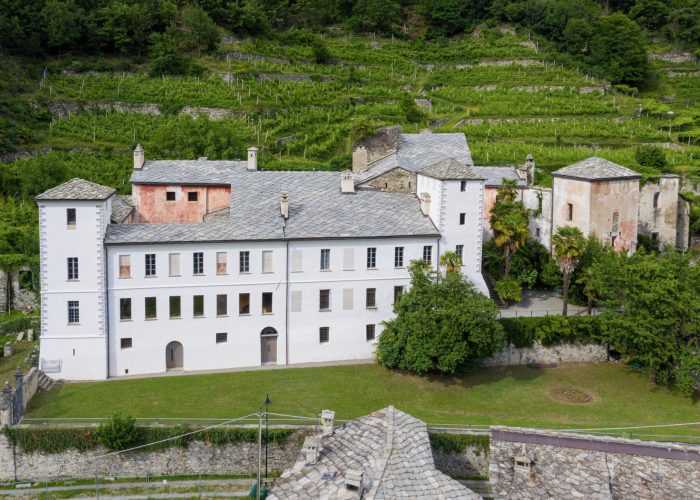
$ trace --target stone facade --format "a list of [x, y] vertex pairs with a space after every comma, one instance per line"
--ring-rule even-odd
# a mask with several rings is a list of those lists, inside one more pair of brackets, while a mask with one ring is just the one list
[[489, 451], [483, 451], [479, 448], [475, 446], [469, 446], [464, 452], [458, 453], [447, 453], [439, 449], [433, 447], [432, 450], [435, 466], [438, 470], [451, 477], [457, 478], [474, 477], [488, 477], [489, 471]]
[[523, 499], [562, 498], [615, 499], [700, 498], [700, 447], [671, 443], [657, 443], [583, 435], [564, 435], [550, 431], [493, 427], [491, 436], [489, 473], [494, 498]]
[[663, 174], [658, 183], [647, 182], [641, 189], [639, 208], [639, 224], [638, 231], [657, 240], [661, 246], [685, 251], [688, 247], [688, 239], [689, 215], [685, 206], [686, 202], [679, 198], [679, 191], [680, 177], [673, 174]]
[[607, 346], [595, 344], [562, 344], [546, 347], [536, 340], [532, 347], [517, 348], [511, 344], [499, 353], [484, 361], [485, 366], [506, 366], [536, 364], [545, 364], [543, 365], [577, 362], [595, 362], [606, 361], [608, 357]]
[[367, 137], [355, 144], [352, 155], [352, 172], [357, 173], [364, 172], [368, 167], [369, 164], [397, 150], [398, 139], [401, 128], [397, 126], [391, 127], [383, 127], [378, 130], [376, 134]]
[[[137, 451], [95, 459], [108, 452], [102, 448], [80, 453], [74, 449], [55, 454], [26, 453], [17, 448], [13, 452], [13, 447], [4, 435], [0, 435], [0, 481], [25, 480], [48, 480], [56, 478], [73, 478], [103, 476], [131, 476], [193, 474], [201, 473], [224, 474], [241, 474], [254, 473], [257, 469], [257, 443], [241, 443], [216, 446], [197, 441], [191, 442], [186, 449], [176, 446], [159, 451], [145, 452]], [[288, 438], [283, 446], [272, 444], [268, 447], [268, 459], [269, 469], [273, 471], [281, 471], [289, 467], [294, 463], [307, 430], [300, 430]]]
[[359, 188], [369, 188], [395, 192], [416, 193], [416, 174], [400, 168], [395, 168], [362, 184]]
[[[35, 310], [38, 306], [37, 296], [33, 291], [22, 289], [20, 285], [20, 273], [25, 272], [31, 272], [28, 267], [24, 267], [16, 271], [10, 273], [0, 270], [0, 314], [6, 313], [9, 305], [11, 309], [29, 312]], [[11, 299], [11, 304], [8, 304], [8, 292]]]

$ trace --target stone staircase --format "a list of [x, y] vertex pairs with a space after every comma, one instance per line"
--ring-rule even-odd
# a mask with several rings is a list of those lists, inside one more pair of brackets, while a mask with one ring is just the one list
[[40, 390], [48, 391], [49, 390], [55, 385], [55, 381], [42, 372], [40, 372], [38, 382], [38, 386]]

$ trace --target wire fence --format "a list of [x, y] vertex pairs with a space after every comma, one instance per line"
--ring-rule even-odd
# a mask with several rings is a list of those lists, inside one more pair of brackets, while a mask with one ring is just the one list
[[[499, 319], [504, 318], [535, 317], [543, 317], [552, 315], [561, 316], [563, 311], [560, 309], [543, 309], [539, 310], [519, 309], [500, 309], [498, 316]], [[570, 311], [568, 316], [587, 316], [585, 315], [597, 316], [603, 313], [603, 309], [592, 309], [590, 313], [585, 309]]]

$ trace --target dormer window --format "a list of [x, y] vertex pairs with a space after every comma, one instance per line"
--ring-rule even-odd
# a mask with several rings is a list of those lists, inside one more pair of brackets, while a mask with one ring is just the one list
[[76, 225], [76, 209], [74, 208], [70, 208], [66, 209], [66, 223], [69, 229], [74, 229]]

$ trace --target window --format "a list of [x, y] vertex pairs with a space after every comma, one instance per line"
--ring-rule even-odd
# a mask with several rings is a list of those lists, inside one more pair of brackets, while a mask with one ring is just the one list
[[188, 201], [192, 202], [196, 202], [198, 199], [198, 193], [195, 191], [190, 191], [192, 192], [188, 192]]
[[653, 199], [653, 208], [658, 208], [658, 204], [660, 193], [659, 194], [658, 192], [654, 194]]
[[273, 305], [272, 300], [273, 295], [272, 292], [263, 292], [262, 295], [262, 313], [265, 314], [271, 314], [273, 309], [272, 308]]
[[204, 275], [204, 263], [203, 252], [193, 252], [193, 275]]
[[659, 233], [657, 232], [652, 232], [652, 240], [654, 241], [658, 241]]
[[375, 269], [376, 267], [376, 253], [377, 249], [373, 247], [369, 247], [371, 248], [367, 248], [367, 268], [370, 269]]
[[246, 273], [250, 272], [250, 251], [241, 251], [239, 254], [239, 272]]
[[193, 295], [193, 317], [204, 317], [204, 295]]
[[375, 338], [375, 331], [376, 325], [374, 324], [369, 324], [367, 325], [366, 326], [366, 340], [369, 341], [373, 341]]
[[299, 249], [292, 250], [291, 263], [291, 272], [302, 272], [302, 251], [303, 250]]
[[169, 256], [169, 276], [180, 276], [180, 253], [170, 253]]
[[301, 312], [302, 308], [302, 291], [296, 290], [291, 292], [291, 312]]
[[222, 343], [226, 343], [227, 341], [227, 333], [225, 332], [221, 333], [216, 333], [216, 342], [217, 344]]
[[432, 246], [428, 245], [423, 247], [423, 260], [427, 263], [431, 264], [432, 262]]
[[246, 315], [250, 314], [250, 293], [239, 293], [239, 315]]
[[569, 203], [567, 203], [567, 219], [568, 221], [572, 221], [573, 219], [573, 204]]
[[367, 288], [366, 291], [366, 308], [376, 308], [376, 288]]
[[78, 257], [69, 257], [67, 260], [68, 271], [67, 272], [67, 280], [78, 280], [79, 275], [78, 270]]
[[319, 342], [322, 343], [328, 343], [329, 341], [329, 327], [320, 327], [319, 330]]
[[167, 191], [166, 194], [166, 201], [175, 201], [176, 197], [176, 193], [173, 191]]
[[461, 262], [463, 264], [464, 261], [463, 256], [464, 245], [456, 245], [455, 250], [456, 253], [460, 260], [460, 264]]
[[354, 248], [345, 248], [343, 254], [343, 270], [354, 270]]
[[145, 319], [157, 319], [157, 306], [156, 297], [145, 297]]
[[540, 229], [541, 228], [536, 228], [535, 231], [535, 235], [536, 237], [540, 237], [541, 234]]
[[398, 268], [403, 267], [404, 261], [404, 247], [395, 247], [394, 264], [395, 267]]
[[612, 230], [613, 234], [618, 232], [619, 222], [619, 212], [615, 212], [613, 213], [612, 222]]
[[132, 348], [132, 338], [121, 338], [120, 341], [120, 345], [121, 349], [127, 349]]
[[460, 213], [459, 216], [459, 224], [461, 225], [465, 225], [466, 219], [466, 213]]
[[156, 254], [145, 254], [145, 276], [156, 276]]
[[78, 324], [80, 319], [79, 314], [79, 301], [68, 301], [68, 324]]
[[228, 314], [227, 309], [227, 294], [220, 294], [216, 296], [217, 312], [217, 316], [225, 316]]
[[120, 320], [122, 321], [131, 320], [132, 318], [131, 298], [120, 298], [120, 309], [119, 307], [120, 314]]
[[169, 296], [169, 315], [171, 319], [181, 318], [181, 296]]
[[321, 249], [320, 258], [320, 270], [330, 270], [330, 249]]
[[217, 275], [223, 275], [227, 274], [227, 252], [217, 252], [216, 257], [216, 271]]
[[345, 288], [347, 289], [343, 289], [343, 310], [353, 310], [353, 289], [351, 288]]
[[463, 180], [460, 183], [460, 191], [464, 192], [465, 190], [466, 192], [467, 181]]
[[398, 302], [402, 296], [404, 292], [404, 286], [394, 286], [394, 303]]
[[73, 228], [76, 224], [76, 209], [74, 208], [69, 208], [67, 209], [66, 210], [66, 220], [67, 226], [73, 226]]
[[330, 289], [321, 289], [319, 295], [319, 309], [322, 311], [326, 311], [330, 310]]
[[119, 278], [130, 278], [131, 272], [130, 255], [119, 255]]
[[262, 273], [273, 273], [272, 251], [262, 251]]

